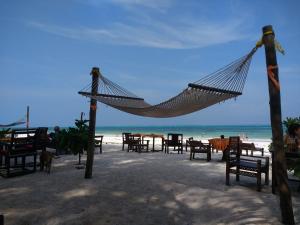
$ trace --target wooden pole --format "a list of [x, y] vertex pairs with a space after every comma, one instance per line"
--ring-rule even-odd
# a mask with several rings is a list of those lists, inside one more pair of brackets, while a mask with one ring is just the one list
[[283, 136], [282, 122], [281, 107], [281, 102], [279, 80], [278, 69], [274, 39], [275, 35], [272, 26], [266, 26], [262, 28], [263, 32], [263, 42], [265, 47], [266, 63], [268, 75], [268, 79], [270, 106], [270, 114], [272, 130], [272, 138], [275, 157], [274, 158], [275, 172], [276, 176], [275, 178], [277, 182], [280, 199], [280, 204], [282, 220], [283, 224], [295, 224], [291, 197], [291, 193], [288, 185], [287, 172], [286, 162], [284, 149]]
[[[85, 178], [87, 179], [92, 178], [92, 174], [94, 155], [94, 142], [95, 132], [96, 120], [97, 102], [95, 99], [91, 99], [90, 103], [89, 124], [89, 133], [88, 142], [87, 157], [85, 173]], [[99, 68], [95, 67], [94, 67], [91, 72], [92, 78], [92, 85], [91, 94], [95, 97], [98, 93], [98, 81], [100, 73]]]
[[26, 127], [28, 130], [29, 126], [29, 115], [30, 111], [29, 110], [29, 106], [27, 106], [26, 120]]

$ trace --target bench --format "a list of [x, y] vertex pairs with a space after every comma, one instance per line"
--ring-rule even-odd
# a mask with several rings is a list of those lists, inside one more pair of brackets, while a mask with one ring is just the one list
[[264, 148], [259, 148], [254, 145], [254, 143], [241, 143], [241, 148], [242, 152], [244, 149], [246, 152], [247, 157], [249, 155], [248, 152], [249, 151], [251, 151], [251, 156], [253, 156], [253, 152], [256, 151], [261, 152], [261, 156], [264, 156]]
[[229, 185], [230, 181], [230, 173], [235, 174], [236, 176], [236, 181], [239, 181], [240, 175], [245, 176], [251, 177], [255, 177], [257, 181], [257, 191], [261, 191], [261, 177], [263, 173], [265, 176], [265, 184], [268, 185], [269, 183], [269, 157], [251, 156], [241, 156], [241, 143], [239, 137], [230, 137], [229, 142], [228, 149], [226, 152], [226, 185]]

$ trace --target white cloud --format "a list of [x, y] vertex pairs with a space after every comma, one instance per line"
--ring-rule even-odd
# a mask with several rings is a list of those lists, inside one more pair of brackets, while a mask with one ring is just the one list
[[171, 0], [104, 0], [106, 1], [100, 0], [77, 0], [81, 2], [81, 3], [88, 4], [95, 6], [99, 6], [104, 3], [111, 4], [129, 9], [131, 9], [137, 7], [142, 7], [160, 11], [163, 11], [171, 7], [174, 2], [174, 0], [173, 1]]
[[135, 22], [126, 24], [124, 23], [118, 23], [108, 24], [108, 27], [93, 28], [85, 26], [77, 27], [67, 27], [37, 22], [30, 22], [27, 24], [42, 31], [69, 38], [88, 41], [93, 41], [103, 43], [148, 47], [174, 49], [185, 49], [205, 47], [218, 44], [222, 44], [242, 39], [246, 37], [242, 32], [242, 22], [230, 21], [217, 23], [215, 22], [193, 22], [181, 21], [172, 24], [151, 19], [138, 21], [138, 18]]
[[111, 0], [111, 2], [121, 5], [126, 6], [141, 6], [150, 8], [155, 9], [162, 9], [169, 8], [172, 4], [173, 3], [169, 0]]

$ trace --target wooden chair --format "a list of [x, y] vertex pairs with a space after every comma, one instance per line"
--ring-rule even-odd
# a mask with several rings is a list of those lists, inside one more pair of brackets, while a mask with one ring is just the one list
[[[4, 156], [4, 165], [1, 165], [0, 171], [0, 175], [5, 177], [9, 177], [26, 174], [35, 172], [37, 164], [36, 160], [37, 156], [37, 148], [40, 148], [37, 144], [39, 141], [37, 134], [37, 129], [20, 129], [18, 130], [12, 130], [11, 135], [10, 141], [3, 146], [4, 149], [1, 152], [2, 156]], [[33, 162], [25, 162], [29, 158], [33, 158]], [[19, 163], [19, 159], [21, 159], [21, 163]], [[12, 159], [14, 163], [11, 162]]]
[[191, 137], [186, 140], [185, 149], [187, 153], [187, 150], [190, 146], [189, 142], [190, 143], [191, 140], [192, 142], [193, 138], [194, 137]]
[[241, 143], [241, 151], [245, 150], [246, 152], [247, 157], [249, 155], [248, 152], [249, 151], [251, 152], [251, 156], [253, 156], [253, 152], [256, 151], [261, 152], [261, 156], [264, 156], [264, 148], [259, 148], [254, 145], [254, 143]]
[[195, 153], [205, 153], [206, 155], [207, 161], [210, 161], [211, 159], [211, 145], [209, 144], [205, 144], [200, 141], [192, 140], [189, 141], [190, 151], [190, 160], [195, 159]]
[[128, 144], [127, 152], [131, 151], [129, 150], [136, 151], [137, 147], [141, 142], [141, 138], [133, 135], [132, 134], [128, 134], [126, 138], [127, 138], [126, 141], [127, 146]]
[[129, 135], [129, 138], [128, 151], [130, 150], [135, 151], [140, 153], [144, 150], [148, 152], [149, 150], [149, 142], [151, 141], [147, 140], [144, 140], [139, 137], [137, 137], [133, 135]]
[[166, 139], [164, 144], [165, 148], [165, 153], [168, 153], [169, 155], [169, 147], [173, 147], [173, 151], [178, 151], [178, 155], [180, 151], [182, 155], [183, 153], [183, 134], [180, 134], [170, 133], [167, 135], [167, 139]]
[[95, 135], [95, 148], [99, 148], [99, 153], [102, 154], [102, 149], [103, 135]]
[[235, 174], [236, 176], [236, 181], [239, 181], [240, 175], [244, 176], [255, 177], [257, 181], [257, 191], [261, 191], [261, 176], [263, 172], [265, 175], [265, 184], [268, 185], [269, 183], [269, 157], [247, 156], [241, 156], [241, 146], [240, 137], [229, 137], [229, 143], [228, 148], [226, 152], [226, 185], [229, 185], [230, 181], [230, 173]]
[[128, 149], [129, 147], [130, 142], [129, 137], [131, 134], [132, 133], [124, 132], [126, 133], [122, 133], [122, 149], [123, 151], [126, 143], [127, 145]]

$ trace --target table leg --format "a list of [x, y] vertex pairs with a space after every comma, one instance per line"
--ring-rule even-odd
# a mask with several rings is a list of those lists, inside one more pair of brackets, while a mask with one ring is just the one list
[[152, 152], [154, 152], [154, 142], [155, 138], [153, 136], [152, 141], [153, 141], [152, 146]]
[[274, 164], [275, 166], [274, 159], [274, 152], [271, 153], [272, 161], [272, 193], [275, 194], [276, 194], [276, 183], [275, 172], [275, 168]]

